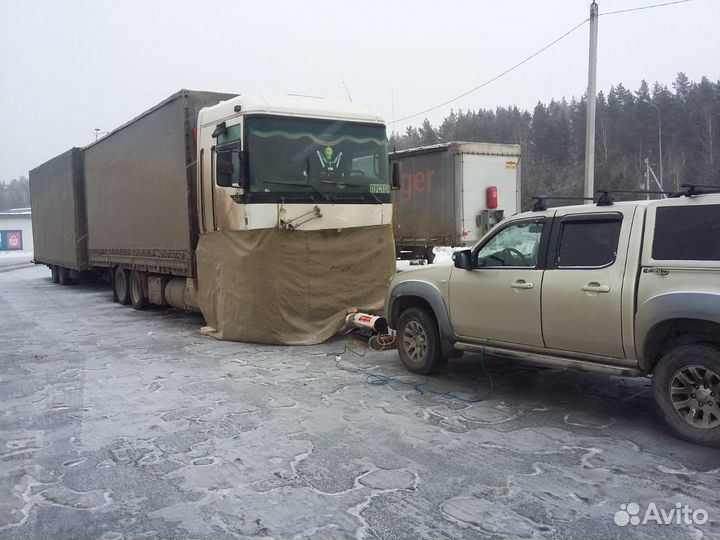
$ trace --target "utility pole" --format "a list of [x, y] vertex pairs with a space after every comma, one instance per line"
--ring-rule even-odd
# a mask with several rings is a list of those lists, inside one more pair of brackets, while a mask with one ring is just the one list
[[594, 198], [594, 170], [595, 136], [596, 98], [597, 37], [598, 33], [598, 4], [593, 0], [590, 6], [589, 60], [588, 75], [587, 104], [586, 137], [585, 162], [585, 176], [584, 197], [589, 198]]
[[[649, 102], [656, 110], [658, 114], [658, 134], [659, 156], [659, 164], [660, 184], [664, 187], [663, 179], [663, 163], [662, 142], [661, 119], [661, 115], [659, 107], [655, 103]], [[663, 187], [660, 189], [665, 189]]]

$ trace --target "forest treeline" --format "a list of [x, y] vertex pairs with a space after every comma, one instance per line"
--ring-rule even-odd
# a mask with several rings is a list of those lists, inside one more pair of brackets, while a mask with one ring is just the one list
[[25, 208], [30, 207], [29, 184], [27, 177], [21, 177], [8, 182], [0, 181], [0, 211], [18, 208]]
[[[656, 177], [660, 177], [659, 137], [662, 141], [663, 188], [671, 191], [684, 183], [720, 184], [720, 81], [712, 82], [705, 76], [698, 82], [690, 81], [684, 73], [678, 73], [671, 89], [657, 82], [651, 88], [645, 80], [636, 91], [627, 90], [621, 83], [611, 87], [607, 94], [598, 93], [596, 112], [595, 188], [638, 190], [644, 189], [647, 157]], [[522, 155], [522, 190], [524, 204], [534, 195], [583, 196], [586, 114], [586, 97], [579, 98], [553, 100], [547, 104], [539, 102], [532, 112], [519, 110], [516, 106], [451, 112], [437, 128], [426, 119], [419, 127], [408, 127], [404, 134], [393, 133], [390, 146], [399, 150], [454, 140], [520, 144]], [[658, 189], [651, 179], [651, 189]]]

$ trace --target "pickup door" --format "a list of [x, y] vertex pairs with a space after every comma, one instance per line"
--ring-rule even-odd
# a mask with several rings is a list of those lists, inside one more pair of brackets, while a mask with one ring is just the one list
[[623, 278], [625, 271], [628, 244], [635, 206], [618, 205], [611, 207], [598, 207], [596, 212], [577, 213], [573, 208], [557, 209], [542, 288], [542, 321], [544, 342], [547, 348], [617, 358], [625, 358], [622, 336], [622, 324]]
[[536, 217], [508, 222], [498, 226], [491, 236], [473, 250], [473, 270], [453, 268], [449, 285], [449, 311], [454, 330], [460, 336], [475, 339], [538, 347], [543, 347], [540, 303], [544, 256], [549, 236], [551, 217], [540, 215]]

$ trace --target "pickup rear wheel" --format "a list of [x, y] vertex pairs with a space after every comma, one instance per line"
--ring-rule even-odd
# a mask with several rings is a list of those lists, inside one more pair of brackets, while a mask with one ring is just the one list
[[128, 271], [118, 266], [115, 271], [114, 276], [114, 284], [115, 294], [118, 302], [123, 305], [128, 305], [131, 303], [129, 287]]
[[441, 354], [440, 339], [438, 327], [432, 315], [424, 309], [413, 307], [403, 311], [399, 318], [397, 332], [397, 345], [400, 358], [403, 364], [409, 371], [420, 374], [431, 374], [442, 368], [446, 361]]
[[692, 442], [709, 446], [720, 447], [720, 350], [708, 345], [692, 344], [674, 348], [660, 359], [654, 371], [652, 385], [654, 398], [660, 414], [664, 420], [677, 435]]

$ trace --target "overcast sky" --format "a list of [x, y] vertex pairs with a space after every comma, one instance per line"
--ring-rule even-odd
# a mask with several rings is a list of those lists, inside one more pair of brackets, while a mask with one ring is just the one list
[[[116, 0], [42, 1], [0, 0], [0, 100], [3, 104], [0, 127], [0, 180], [8, 181], [73, 146], [84, 146], [94, 140], [94, 128], [109, 131], [181, 88], [230, 92], [293, 93], [347, 99], [343, 80], [354, 101], [370, 105], [384, 115], [388, 122], [426, 109], [474, 87], [541, 48], [588, 16], [589, 0], [360, 1], [192, 1]], [[606, 91], [619, 81], [634, 91], [642, 79], [670, 84], [680, 70], [694, 81], [705, 75], [714, 80], [720, 79], [720, 0], [693, 0], [687, 3], [599, 18], [598, 89]], [[588, 25], [584, 26], [509, 75], [447, 107], [425, 115], [436, 125], [454, 108], [484, 108], [513, 104], [530, 109], [539, 101], [582, 95], [587, 85]], [[667, 1], [663, 0], [598, 0], [601, 13]], [[401, 132], [408, 123], [418, 125], [423, 117], [392, 126]]]

